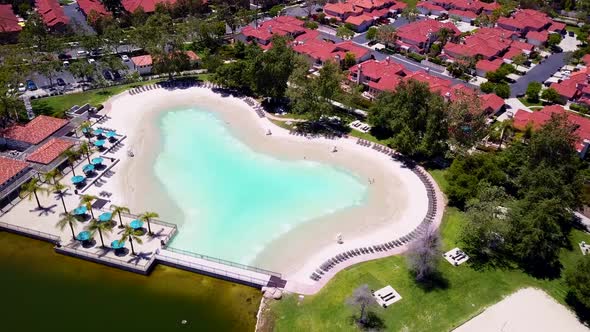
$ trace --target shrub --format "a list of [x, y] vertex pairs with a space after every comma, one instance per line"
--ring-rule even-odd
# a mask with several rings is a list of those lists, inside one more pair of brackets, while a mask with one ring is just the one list
[[542, 87], [542, 84], [538, 82], [530, 82], [527, 88], [526, 93], [527, 101], [535, 103], [539, 101], [539, 95], [541, 91]]
[[485, 82], [480, 85], [480, 87], [481, 91], [485, 93], [490, 93], [494, 92], [495, 86], [495, 84], [491, 82]]
[[409, 53], [408, 56], [410, 58], [417, 62], [420, 62], [425, 59], [425, 57], [419, 54], [415, 53]]

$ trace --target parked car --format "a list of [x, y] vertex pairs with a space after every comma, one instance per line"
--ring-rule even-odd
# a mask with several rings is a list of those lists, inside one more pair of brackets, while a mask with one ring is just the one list
[[574, 37], [575, 35], [574, 31], [569, 31], [568, 33], [570, 37]]
[[85, 50], [81, 50], [77, 51], [77, 53], [78, 57], [82, 57], [88, 55], [88, 52]]
[[37, 87], [33, 80], [27, 80], [26, 82], [26, 86], [28, 90], [33, 91], [37, 90]]
[[26, 91], [26, 87], [24, 83], [19, 83], [18, 90], [18, 92], [24, 92]]
[[121, 58], [124, 62], [127, 62], [131, 59], [126, 55], [122, 55]]
[[108, 80], [112, 80], [114, 79], [112, 73], [108, 70], [106, 69], [102, 71], [103, 77]]
[[61, 78], [57, 78], [56, 81], [58, 86], [64, 86], [66, 85], [65, 81]]
[[64, 53], [62, 53], [58, 55], [58, 59], [61, 60], [66, 60], [71, 58], [71, 55]]
[[90, 58], [87, 60], [89, 64], [95, 64], [96, 61], [94, 59]]
[[63, 66], [66, 68], [70, 66], [70, 62], [68, 61], [63, 61]]
[[115, 71], [112, 71], [112, 73], [114, 80], [116, 80], [117, 81], [122, 79], [120, 78], [122, 78], [120, 74], [117, 70], [113, 70]]

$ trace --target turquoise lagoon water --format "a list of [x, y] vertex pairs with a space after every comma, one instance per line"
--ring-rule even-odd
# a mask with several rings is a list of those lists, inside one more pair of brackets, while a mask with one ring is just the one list
[[295, 161], [282, 160], [269, 155], [256, 152], [232, 135], [224, 122], [217, 114], [201, 109], [183, 109], [163, 113], [159, 123], [163, 142], [162, 149], [154, 165], [155, 173], [166, 189], [170, 197], [182, 211], [186, 219], [179, 227], [179, 232], [172, 243], [173, 247], [243, 263], [251, 261], [267, 242], [300, 223], [329, 214], [337, 210], [361, 204], [367, 196], [367, 187], [353, 174], [329, 165], [305, 160]]

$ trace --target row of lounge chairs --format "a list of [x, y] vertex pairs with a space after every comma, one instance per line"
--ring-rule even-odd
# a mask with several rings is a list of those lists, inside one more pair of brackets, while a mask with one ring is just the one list
[[250, 97], [245, 97], [244, 100], [248, 105], [252, 107], [260, 118], [264, 118], [265, 117], [265, 113], [264, 109], [257, 101]]
[[167, 88], [171, 89], [176, 88], [187, 88], [196, 86], [201, 87], [209, 88], [213, 89], [220, 88], [220, 86], [216, 84], [209, 82], [202, 82], [191, 80], [177, 80], [175, 81], [165, 81], [147, 85], [142, 86], [129, 90], [129, 94], [132, 95], [138, 94], [142, 92], [148, 91], [161, 88]]
[[152, 90], [157, 89], [161, 87], [160, 83], [156, 83], [156, 84], [145, 85], [129, 90], [129, 94], [132, 95], [138, 94], [143, 92]]
[[[323, 263], [310, 276], [310, 280], [319, 281], [323, 275], [340, 263], [357, 256], [372, 254], [376, 252], [384, 252], [404, 245], [416, 239], [428, 230], [437, 213], [437, 199], [433, 184], [430, 179], [423, 170], [418, 167], [412, 167], [411, 170], [416, 174], [426, 187], [428, 199], [428, 210], [426, 215], [420, 224], [411, 232], [392, 241], [384, 243], [366, 247], [357, 248], [343, 252], [337, 255], [332, 257]], [[387, 150], [382, 147], [380, 151], [388, 154]]]

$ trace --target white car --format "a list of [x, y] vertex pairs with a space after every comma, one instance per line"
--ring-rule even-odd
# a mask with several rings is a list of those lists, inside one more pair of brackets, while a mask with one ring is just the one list
[[18, 92], [24, 92], [26, 91], [26, 87], [24, 83], [19, 83], [18, 90]]
[[69, 61], [63, 61], [63, 65], [65, 68], [69, 67], [70, 63]]
[[90, 58], [88, 60], [89, 65], [90, 64], [94, 64], [96, 61], [94, 59]]
[[124, 62], [127, 62], [131, 59], [126, 55], [122, 55], [121, 58]]

